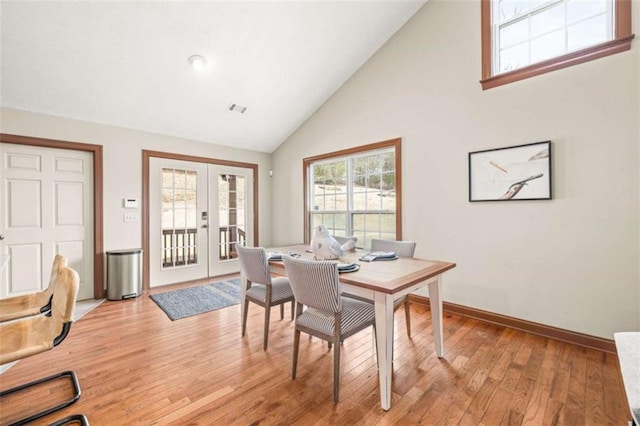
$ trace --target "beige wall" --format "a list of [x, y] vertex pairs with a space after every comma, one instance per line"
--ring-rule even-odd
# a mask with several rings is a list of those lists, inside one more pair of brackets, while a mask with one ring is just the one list
[[142, 247], [141, 222], [123, 223], [123, 198], [134, 197], [139, 199], [142, 205], [142, 150], [146, 149], [212, 158], [245, 162], [258, 164], [259, 184], [260, 242], [269, 242], [271, 238], [270, 179], [268, 172], [271, 168], [271, 155], [267, 154], [150, 133], [33, 113], [3, 108], [0, 111], [0, 132], [5, 133], [102, 145], [104, 160], [104, 247], [106, 251], [110, 250]]
[[[444, 296], [447, 301], [609, 339], [616, 330], [640, 330], [639, 199], [640, 125], [638, 40], [631, 51], [483, 92], [478, 82], [481, 70], [479, 2], [430, 0], [389, 42], [273, 154], [273, 234], [274, 244], [303, 240], [302, 161], [303, 157], [397, 137], [403, 138], [403, 237], [418, 241], [417, 256], [456, 261], [459, 267], [446, 275]], [[467, 152], [534, 142], [553, 140], [554, 200], [532, 202], [468, 203]], [[640, 21], [640, 4], [634, 4], [635, 32]]]

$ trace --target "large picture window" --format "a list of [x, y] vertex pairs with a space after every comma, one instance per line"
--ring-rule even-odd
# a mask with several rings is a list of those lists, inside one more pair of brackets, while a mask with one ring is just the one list
[[373, 237], [393, 240], [401, 239], [401, 231], [400, 138], [305, 159], [304, 162], [306, 194], [305, 199], [305, 237], [310, 241], [315, 225], [324, 224], [333, 236], [358, 236], [358, 246], [368, 248]]
[[482, 87], [486, 89], [609, 55], [629, 49], [632, 37], [631, 30], [631, 2], [627, 0], [482, 0], [482, 36], [483, 72]]

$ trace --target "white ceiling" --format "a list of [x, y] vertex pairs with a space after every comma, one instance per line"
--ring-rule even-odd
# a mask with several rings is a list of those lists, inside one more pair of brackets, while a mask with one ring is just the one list
[[[0, 12], [1, 26], [1, 84], [0, 101], [2, 106], [266, 152], [272, 152], [294, 131], [415, 13], [425, 1], [237, 1], [127, 1], [123, 2], [57, 1], [32, 2], [2, 0]], [[198, 73], [188, 65], [188, 58], [195, 53], [204, 56], [208, 62], [204, 70]], [[244, 114], [227, 110], [232, 103], [248, 107]]]

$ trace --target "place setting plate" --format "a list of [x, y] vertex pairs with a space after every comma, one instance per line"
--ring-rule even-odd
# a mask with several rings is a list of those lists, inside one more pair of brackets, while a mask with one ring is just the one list
[[345, 273], [354, 272], [360, 269], [360, 265], [359, 265], [355, 263], [339, 263], [338, 266], [338, 272], [341, 273]]

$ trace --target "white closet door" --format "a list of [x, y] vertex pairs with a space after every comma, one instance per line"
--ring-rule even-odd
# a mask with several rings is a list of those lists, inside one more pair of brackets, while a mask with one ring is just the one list
[[0, 243], [0, 253], [10, 256], [9, 264], [0, 275], [0, 297], [10, 297], [42, 290], [48, 286], [51, 267], [55, 254], [62, 254], [68, 258], [69, 266], [78, 272], [80, 279], [79, 300], [93, 298], [93, 169], [92, 154], [87, 152], [2, 143], [0, 147], [0, 201], [0, 232], [5, 238]]

